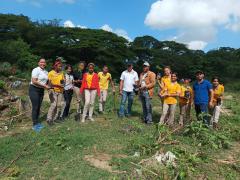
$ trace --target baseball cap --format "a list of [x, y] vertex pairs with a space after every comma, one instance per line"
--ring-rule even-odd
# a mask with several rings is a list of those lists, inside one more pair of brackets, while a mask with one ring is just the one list
[[150, 64], [148, 62], [144, 62], [143, 66], [150, 66]]

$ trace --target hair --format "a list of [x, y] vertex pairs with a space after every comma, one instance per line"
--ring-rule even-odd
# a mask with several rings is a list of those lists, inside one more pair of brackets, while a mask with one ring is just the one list
[[103, 68], [108, 68], [108, 66], [106, 65], [104, 65]]
[[77, 64], [84, 64], [85, 67], [86, 63], [85, 61], [81, 61]]
[[90, 63], [89, 62], [88, 67], [91, 66], [95, 67], [95, 64], [94, 63]]
[[219, 77], [215, 76], [212, 78], [212, 83], [216, 78], [220, 83], [220, 81]]
[[171, 67], [169, 66], [164, 66], [163, 70], [164, 69], [169, 69], [171, 72]]
[[65, 68], [66, 71], [68, 68], [71, 68], [71, 73], [73, 70], [73, 69], [72, 65], [68, 64], [67, 64]]
[[178, 73], [176, 72], [172, 72], [171, 74], [176, 76], [177, 77], [178, 77]]
[[60, 58], [57, 58], [53, 64], [52, 69], [56, 69], [56, 67], [60, 64], [62, 64], [62, 62]]

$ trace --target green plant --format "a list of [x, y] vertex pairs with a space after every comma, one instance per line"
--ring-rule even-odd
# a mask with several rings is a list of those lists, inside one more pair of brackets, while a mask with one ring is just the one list
[[2, 80], [0, 80], [0, 89], [4, 89], [5, 87], [5, 82]]

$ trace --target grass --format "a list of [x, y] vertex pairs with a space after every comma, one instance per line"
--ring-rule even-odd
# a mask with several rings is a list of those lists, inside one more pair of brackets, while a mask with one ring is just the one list
[[[172, 179], [176, 177], [179, 179], [194, 179], [206, 177], [210, 179], [240, 179], [240, 162], [239, 142], [240, 140], [240, 106], [238, 94], [233, 94], [233, 100], [227, 100], [226, 104], [234, 114], [230, 117], [223, 115], [220, 120], [221, 129], [218, 131], [213, 131], [205, 128], [195, 122], [167, 138], [165, 142], [175, 140], [180, 142], [174, 145], [166, 145], [155, 143], [158, 136], [163, 135], [172, 131], [166, 127], [159, 127], [155, 124], [151, 126], [147, 126], [141, 122], [141, 107], [139, 101], [136, 96], [133, 108], [133, 117], [119, 120], [113, 110], [113, 98], [111, 95], [106, 106], [107, 115], [100, 115], [96, 118], [96, 122], [91, 122], [84, 124], [80, 124], [74, 121], [74, 114], [65, 122], [50, 128], [46, 127], [43, 131], [37, 134], [29, 129], [0, 138], [0, 169], [5, 167], [23, 151], [23, 154], [6, 172], [1, 174], [0, 178], [32, 179], [136, 179], [135, 169], [139, 169], [143, 172], [141, 179]], [[177, 156], [176, 167], [169, 166], [153, 167], [149, 169], [158, 174], [158, 178], [144, 169], [134, 166], [131, 162], [136, 163], [155, 154], [159, 150], [164, 152], [171, 151]], [[117, 173], [109, 172], [91, 165], [85, 158], [86, 155], [93, 155], [99, 153], [103, 153], [113, 156], [109, 162], [113, 171], [117, 170], [125, 173]], [[159, 121], [161, 108], [160, 101], [157, 97], [153, 99], [154, 119], [155, 122]], [[217, 160], [225, 160], [230, 158], [230, 156], [239, 162], [230, 164], [222, 163], [217, 163]], [[15, 124], [10, 131], [16, 132], [19, 124]], [[134, 157], [135, 152], [139, 152], [141, 157]], [[30, 143], [26, 151], [22, 150]], [[31, 124], [28, 120], [27, 124]]]

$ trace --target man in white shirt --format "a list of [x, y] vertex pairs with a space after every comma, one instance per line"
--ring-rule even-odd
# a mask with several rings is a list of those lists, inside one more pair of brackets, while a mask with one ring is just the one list
[[[120, 95], [122, 95], [122, 96], [119, 113], [119, 117], [130, 116], [131, 114], [131, 110], [133, 102], [134, 94], [134, 85], [135, 87], [138, 83], [138, 76], [137, 72], [133, 70], [133, 65], [130, 61], [127, 65], [127, 70], [123, 71], [120, 78]], [[125, 107], [127, 100], [128, 102], [127, 110]]]

